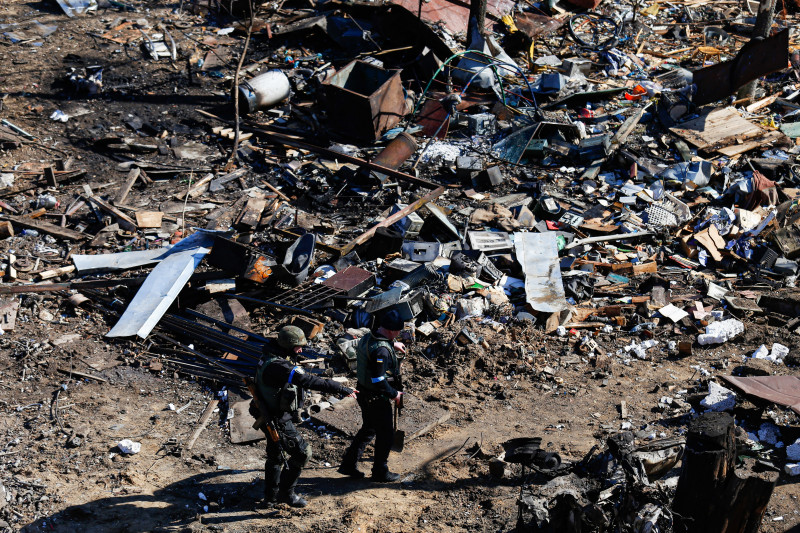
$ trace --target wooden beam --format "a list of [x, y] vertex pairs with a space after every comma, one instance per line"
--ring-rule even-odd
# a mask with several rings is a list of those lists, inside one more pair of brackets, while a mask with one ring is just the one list
[[89, 238], [89, 235], [45, 222], [27, 217], [7, 215], [3, 214], [3, 218], [11, 222], [15, 225], [25, 228], [34, 229], [63, 239], [75, 241], [81, 240]]
[[[56, 183], [60, 185], [70, 182], [85, 176], [87, 172], [84, 170], [76, 170], [74, 171], [55, 171], [53, 176]], [[7, 197], [15, 195], [21, 192], [31, 191], [43, 185], [41, 182], [30, 182], [7, 188], [0, 190], [0, 197]], [[43, 176], [43, 172], [35, 172], [34, 175]], [[24, 173], [22, 174], [26, 175], [29, 173]]]
[[217, 407], [219, 400], [214, 399], [209, 402], [204, 412], [199, 420], [196, 428], [185, 448], [187, 451], [191, 450], [201, 433], [207, 425], [215, 408]]
[[416, 211], [424, 205], [438, 198], [445, 191], [444, 187], [440, 186], [425, 196], [413, 202], [396, 213], [389, 216], [363, 233], [361, 235], [344, 246], [341, 250], [342, 255], [345, 255], [351, 251], [357, 246], [366, 242], [373, 237], [378, 228], [389, 226], [405, 217], [409, 214]]

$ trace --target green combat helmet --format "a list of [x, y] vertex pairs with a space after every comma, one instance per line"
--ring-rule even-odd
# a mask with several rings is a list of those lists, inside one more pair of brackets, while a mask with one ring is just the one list
[[306, 346], [308, 343], [303, 331], [297, 326], [284, 326], [279, 331], [277, 339], [278, 344], [282, 347], [290, 350], [296, 346]]

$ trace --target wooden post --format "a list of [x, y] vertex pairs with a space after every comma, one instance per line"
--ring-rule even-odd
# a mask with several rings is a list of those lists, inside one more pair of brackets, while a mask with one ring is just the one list
[[487, 0], [470, 0], [470, 8], [468, 26], [467, 42], [470, 43], [472, 36], [472, 29], [476, 26], [481, 35], [485, 35], [485, 21], [487, 5]]
[[780, 474], [775, 468], [749, 458], [745, 459], [742, 464], [734, 469], [736, 458], [733, 417], [725, 413], [705, 413], [693, 422], [689, 429], [681, 473], [672, 507], [675, 518], [674, 532], [733, 533], [757, 533], [766, 508]]
[[[768, 37], [773, 23], [776, 0], [760, 0], [759, 9], [756, 19], [751, 39], [764, 38]], [[757, 80], [753, 80], [740, 88], [737, 94], [737, 99], [754, 98]]]
[[732, 416], [726, 413], [711, 413], [700, 415], [689, 427], [681, 472], [673, 504], [673, 510], [675, 514], [675, 531], [699, 531], [710, 533], [721, 530], [712, 526], [713, 520], [719, 505], [719, 499], [729, 474], [733, 471], [735, 458], [734, 429], [734, 421]]

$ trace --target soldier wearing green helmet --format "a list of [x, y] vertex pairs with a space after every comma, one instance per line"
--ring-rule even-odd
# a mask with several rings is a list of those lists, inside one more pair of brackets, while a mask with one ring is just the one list
[[294, 425], [299, 419], [299, 409], [302, 405], [304, 390], [315, 390], [325, 393], [341, 394], [355, 398], [357, 392], [334, 381], [321, 378], [306, 372], [294, 362], [308, 341], [301, 329], [295, 326], [285, 326], [280, 329], [277, 339], [280, 354], [265, 350], [257, 369], [256, 381], [259, 403], [268, 410], [278, 435], [278, 440], [267, 439], [267, 457], [265, 465], [265, 495], [260, 507], [267, 507], [277, 503], [286, 503], [293, 507], [305, 507], [308, 502], [294, 491], [301, 472], [312, 456], [312, 449]]

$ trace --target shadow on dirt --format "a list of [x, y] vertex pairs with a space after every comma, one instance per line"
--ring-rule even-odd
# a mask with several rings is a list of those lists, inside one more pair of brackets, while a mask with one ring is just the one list
[[[180, 480], [150, 494], [127, 494], [108, 497], [69, 507], [55, 514], [29, 524], [22, 531], [29, 533], [42, 531], [98, 533], [182, 531], [191, 524], [201, 522], [205, 525], [243, 522], [252, 519], [266, 519], [278, 514], [284, 515], [291, 510], [280, 508], [274, 512], [254, 510], [255, 504], [263, 495], [263, 472], [259, 469], [234, 472], [256, 474], [255, 481], [230, 481], [226, 478], [235, 473], [228, 470], [203, 473]], [[436, 466], [449, 459], [455, 448], [443, 451], [416, 470], [416, 477], [407, 473], [404, 477], [408, 482], [392, 484], [385, 487], [405, 491], [444, 491], [468, 489], [475, 486], [500, 485], [519, 486], [520, 479], [516, 470], [508, 479], [490, 480], [483, 476], [452, 481], [436, 480]], [[312, 512], [315, 498], [325, 495], [335, 497], [375, 487], [369, 479], [355, 480], [343, 477], [328, 477], [313, 468], [304, 470], [297, 490], [310, 500]], [[360, 467], [368, 472], [370, 462], [367, 456]], [[200, 493], [206, 498], [201, 500]]]
[[[222, 513], [237, 513], [237, 520], [247, 519], [241, 515], [243, 511], [250, 511], [255, 518], [257, 513], [253, 509], [255, 501], [262, 495], [262, 486], [258, 480], [254, 483], [246, 482], [230, 482], [219, 480], [219, 476], [230, 476], [232, 471], [216, 471], [188, 477], [149, 494], [127, 494], [105, 498], [66, 508], [62, 511], [28, 525], [22, 531], [30, 533], [37, 531], [100, 533], [121, 532], [161, 532], [181, 530], [204, 514], [203, 506], [208, 506], [209, 512]], [[206, 497], [204, 502], [199, 496], [200, 492]]]

